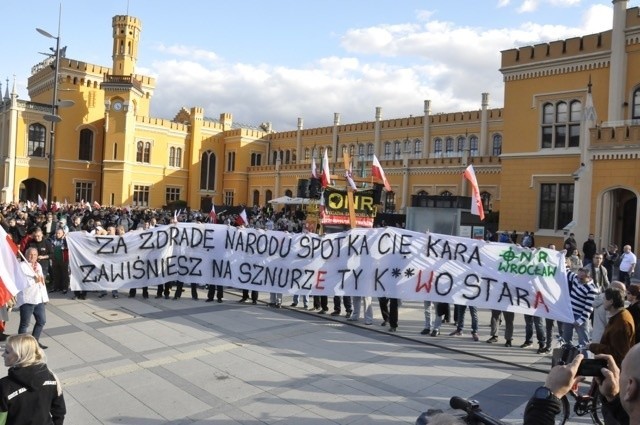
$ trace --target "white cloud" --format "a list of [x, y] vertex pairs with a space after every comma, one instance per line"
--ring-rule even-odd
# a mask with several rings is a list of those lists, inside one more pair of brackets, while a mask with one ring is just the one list
[[532, 12], [536, 10], [538, 6], [538, 0], [524, 0], [518, 9], [517, 9], [519, 13], [525, 13]]
[[508, 6], [510, 4], [510, 0], [499, 0], [498, 3], [497, 7], [500, 8], [502, 8]]
[[376, 106], [383, 107], [383, 119], [423, 114], [423, 100], [430, 99], [433, 113], [480, 109], [481, 93], [488, 92], [491, 97], [490, 107], [502, 107], [504, 88], [499, 70], [501, 50], [576, 36], [608, 29], [611, 21], [611, 10], [605, 6], [593, 6], [584, 13], [581, 29], [559, 25], [543, 25], [531, 22], [508, 28], [485, 28], [465, 26], [430, 18], [423, 22], [355, 28], [345, 32], [339, 40], [346, 54], [321, 57], [303, 66], [290, 67], [269, 64], [227, 63], [213, 53], [205, 54], [184, 46], [162, 47], [172, 59], [154, 63], [150, 70], [157, 77], [158, 85], [153, 103], [155, 116], [173, 117], [180, 103], [188, 98], [191, 106], [203, 106], [207, 116], [216, 118], [223, 112], [232, 113], [235, 121], [251, 125], [270, 120], [277, 131], [295, 129], [298, 117], [303, 117], [306, 128], [332, 125], [334, 112], [340, 112], [342, 123], [374, 120]]

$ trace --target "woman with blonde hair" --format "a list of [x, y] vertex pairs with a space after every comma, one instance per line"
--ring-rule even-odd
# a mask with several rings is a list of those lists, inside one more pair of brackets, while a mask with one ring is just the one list
[[8, 370], [8, 375], [0, 380], [0, 425], [11, 424], [22, 424], [63, 425], [66, 408], [61, 386], [59, 381], [55, 374], [48, 369], [44, 352], [39, 346], [37, 341], [32, 335], [20, 334], [8, 337], [3, 353], [4, 363]]

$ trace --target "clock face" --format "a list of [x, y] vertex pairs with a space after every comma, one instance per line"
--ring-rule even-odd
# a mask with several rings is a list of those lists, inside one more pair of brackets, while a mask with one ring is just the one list
[[115, 102], [113, 105], [113, 109], [117, 111], [119, 111], [121, 110], [123, 105], [122, 104], [121, 102]]

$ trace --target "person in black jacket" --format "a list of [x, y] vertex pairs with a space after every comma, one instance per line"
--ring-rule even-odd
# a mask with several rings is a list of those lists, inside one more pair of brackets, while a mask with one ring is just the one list
[[66, 406], [60, 383], [55, 374], [48, 369], [44, 352], [39, 348], [37, 340], [33, 336], [25, 334], [11, 336], [7, 340], [3, 355], [5, 366], [9, 367], [8, 375], [0, 380], [0, 424], [17, 424], [32, 423], [62, 425], [66, 412]]

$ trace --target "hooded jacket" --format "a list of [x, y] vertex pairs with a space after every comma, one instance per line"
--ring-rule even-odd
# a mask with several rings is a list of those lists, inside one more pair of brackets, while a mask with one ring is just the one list
[[47, 368], [46, 364], [36, 364], [31, 366], [10, 368], [6, 377], [0, 379], [0, 425], [8, 424], [23, 425], [63, 425], [66, 409], [64, 398], [55, 375]]

